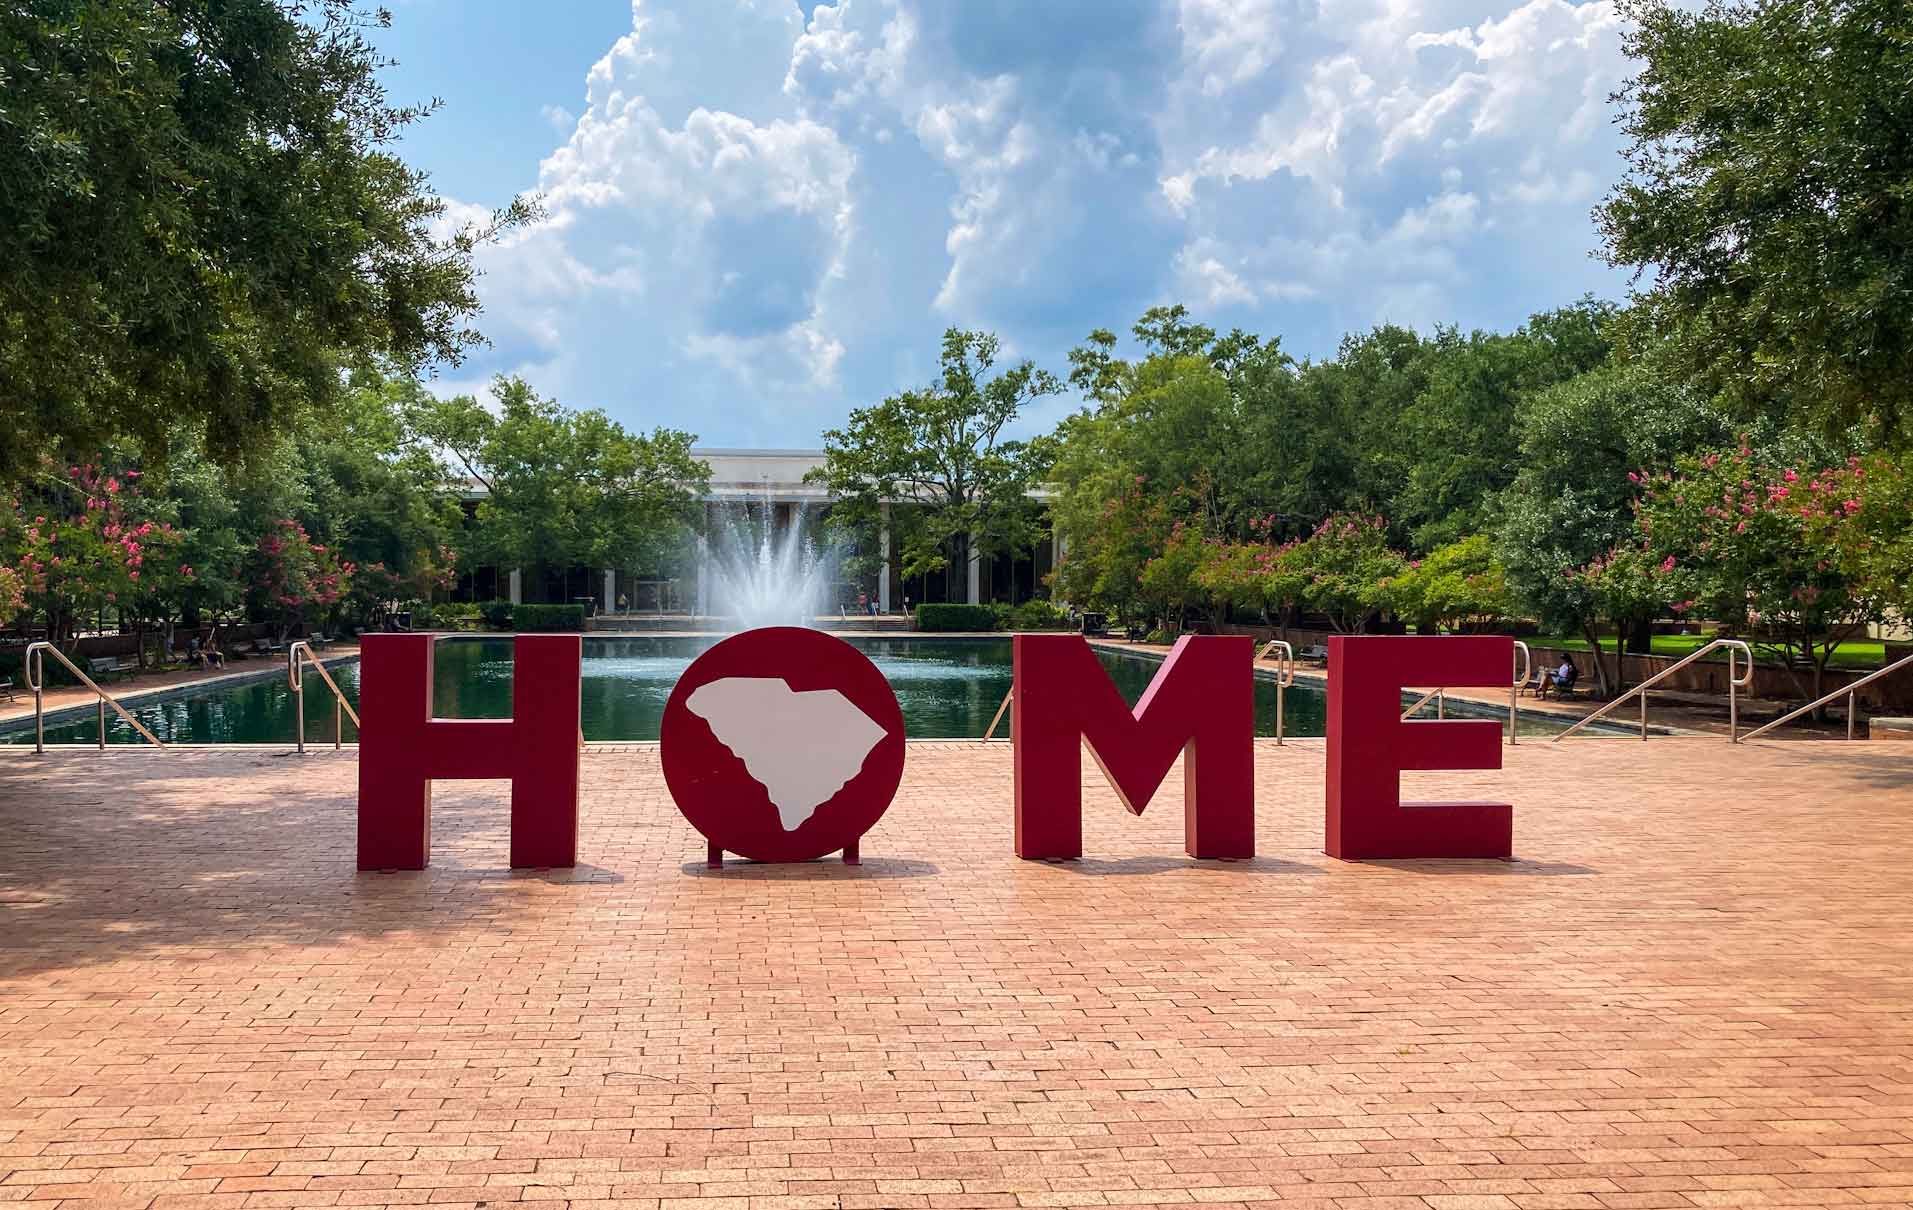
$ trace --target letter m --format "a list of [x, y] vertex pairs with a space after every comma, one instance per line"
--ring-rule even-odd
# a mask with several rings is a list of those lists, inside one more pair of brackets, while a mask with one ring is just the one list
[[1013, 640], [1013, 708], [1015, 839], [1017, 856], [1028, 859], [1074, 859], [1082, 853], [1082, 746], [1085, 741], [1128, 811], [1140, 815], [1180, 754], [1184, 757], [1185, 851], [1196, 858], [1246, 858], [1254, 856], [1252, 641], [1242, 636], [1181, 637], [1132, 712], [1084, 639], [1076, 635], [1018, 635]]

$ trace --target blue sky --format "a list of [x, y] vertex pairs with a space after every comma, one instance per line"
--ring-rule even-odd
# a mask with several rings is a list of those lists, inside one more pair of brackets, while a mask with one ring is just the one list
[[[1344, 333], [1384, 322], [1505, 328], [1587, 292], [1620, 298], [1627, 280], [1595, 259], [1589, 211], [1621, 167], [1608, 97], [1627, 74], [1610, 0], [846, 0], [396, 0], [386, 83], [398, 102], [440, 97], [446, 108], [407, 134], [402, 154], [431, 173], [455, 220], [472, 220], [523, 191], [545, 195], [548, 221], [480, 254], [488, 349], [440, 377], [439, 391], [479, 391], [495, 372], [515, 373], [572, 407], [601, 406], [628, 425], [683, 427], [711, 445], [808, 446], [851, 409], [931, 378], [940, 332], [950, 325], [995, 330], [1013, 353], [1062, 371], [1065, 352], [1096, 326], [1124, 332], [1145, 307], [1180, 300], [1211, 325], [1277, 335], [1296, 356], [1330, 356]], [[1055, 400], [1027, 420], [1043, 428], [1075, 402]]]

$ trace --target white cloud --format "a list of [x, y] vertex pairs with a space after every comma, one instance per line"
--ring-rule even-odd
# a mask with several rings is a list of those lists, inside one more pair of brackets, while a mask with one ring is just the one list
[[[1011, 346], [1052, 366], [1091, 327], [1125, 328], [1145, 306], [1181, 298], [1210, 320], [1281, 336], [1296, 353], [1328, 354], [1343, 331], [1385, 320], [1506, 325], [1612, 281], [1589, 259], [1588, 205], [1620, 168], [1605, 101], [1625, 70], [1611, 0], [1049, 0], [1033, 7], [1006, 0], [836, 0], [805, 17], [795, 0], [634, 0], [631, 26], [587, 73], [579, 101], [543, 107], [556, 141], [536, 173], [551, 219], [481, 253], [484, 326], [498, 348], [463, 372], [462, 386], [498, 369], [525, 372], [540, 390], [644, 424], [666, 421], [731, 444], [807, 444], [846, 410], [929, 376], [943, 325], [991, 327]], [[484, 216], [461, 203], [447, 222]]]

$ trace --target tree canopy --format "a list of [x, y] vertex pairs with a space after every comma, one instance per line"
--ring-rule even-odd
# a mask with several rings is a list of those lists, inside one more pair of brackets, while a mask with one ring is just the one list
[[1624, 0], [1625, 45], [1640, 69], [1618, 97], [1630, 144], [1627, 173], [1597, 212], [1610, 261], [1650, 275], [1635, 324], [1644, 338], [1660, 339], [1702, 390], [1718, 394], [1744, 414], [1783, 411], [1810, 416], [1828, 432], [1861, 424], [1900, 445], [1913, 438], [1913, 136], [1913, 29], [1904, 0], [1712, 0], [1699, 10], [1661, 0]]
[[375, 356], [408, 371], [434, 361], [454, 363], [481, 338], [467, 323], [477, 310], [471, 252], [481, 238], [534, 216], [534, 205], [517, 200], [486, 223], [447, 230], [445, 207], [424, 178], [388, 150], [400, 132], [430, 108], [390, 104], [375, 72], [382, 64], [366, 33], [386, 17], [348, 0], [123, 0], [111, 4], [25, 0], [0, 7], [0, 428], [0, 479], [15, 477], [47, 450], [99, 451], [117, 437], [136, 440], [149, 460], [162, 459], [181, 420], [205, 432], [209, 455], [229, 464], [265, 451], [297, 416], [331, 407], [347, 388], [340, 366]]
[[1004, 432], [1028, 403], [1062, 389], [1055, 377], [1026, 361], [996, 370], [1000, 342], [993, 334], [951, 328], [944, 334], [938, 375], [928, 386], [895, 394], [872, 406], [854, 410], [843, 427], [824, 433], [825, 463], [809, 476], [827, 487], [833, 497], [832, 524], [854, 539], [866, 555], [873, 551], [886, 504], [907, 505], [891, 511], [890, 523], [905, 577], [941, 571], [976, 556], [1027, 551], [1038, 536], [1039, 509], [1030, 496], [1047, 472], [1049, 443], [1007, 439]]

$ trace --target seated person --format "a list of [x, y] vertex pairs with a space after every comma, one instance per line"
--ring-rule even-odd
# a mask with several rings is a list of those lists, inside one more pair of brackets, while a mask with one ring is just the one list
[[[1561, 664], [1550, 675], [1549, 680], [1557, 696], [1572, 690], [1578, 678], [1578, 670], [1570, 658], [1564, 655]], [[1542, 695], [1545, 696], [1546, 684], [1542, 688]]]

